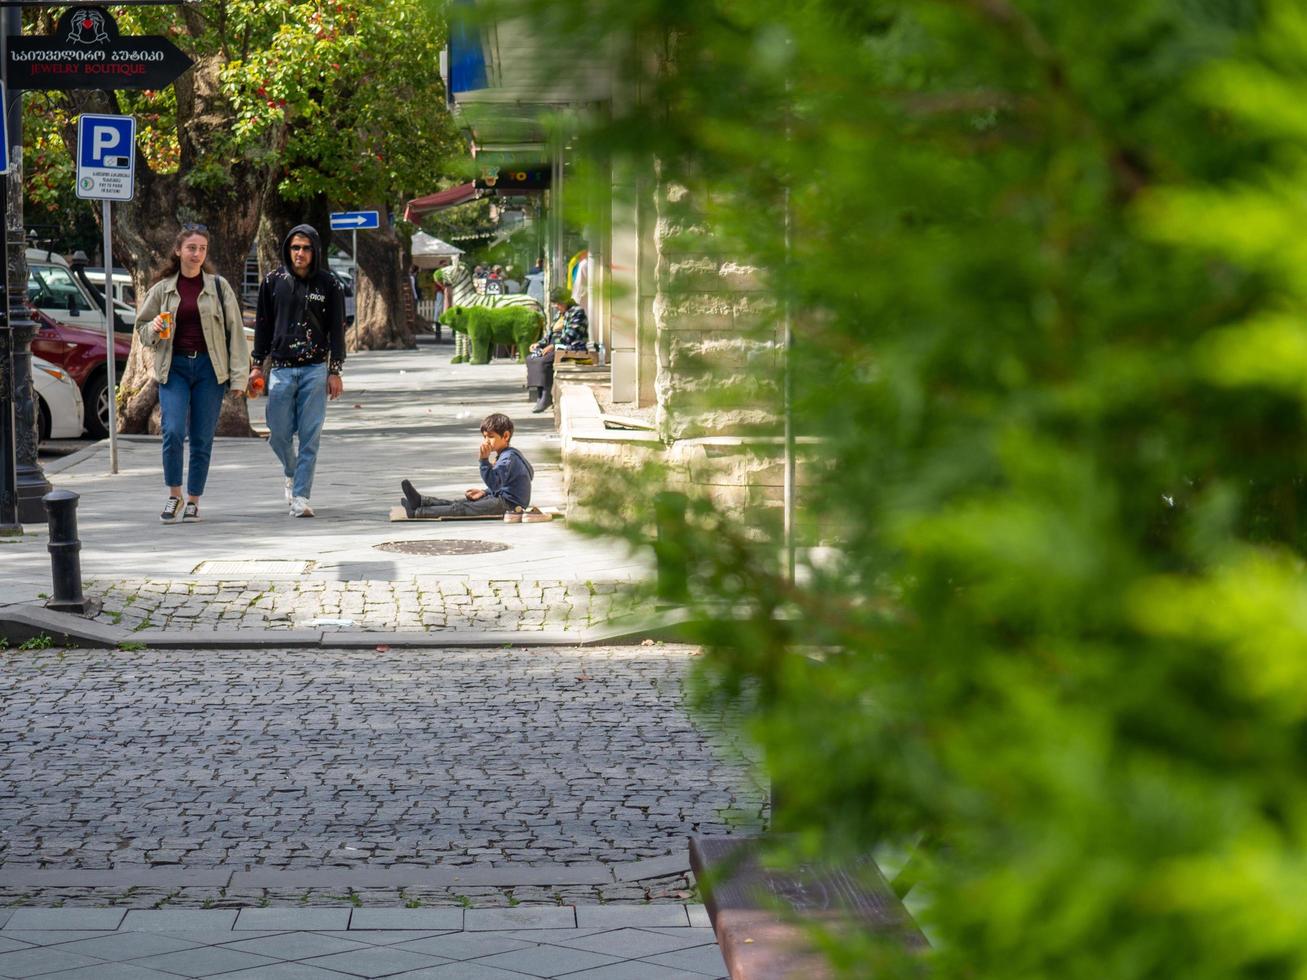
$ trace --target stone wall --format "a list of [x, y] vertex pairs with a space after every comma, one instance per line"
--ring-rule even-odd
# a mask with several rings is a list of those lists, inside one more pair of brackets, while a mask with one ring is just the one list
[[706, 225], [689, 188], [664, 181], [656, 189], [657, 220], [655, 234], [657, 253], [656, 293], [653, 304], [657, 352], [656, 389], [659, 431], [668, 443], [688, 438], [778, 431], [779, 394], [773, 385], [780, 353], [776, 304], [764, 289], [757, 269], [739, 263]]

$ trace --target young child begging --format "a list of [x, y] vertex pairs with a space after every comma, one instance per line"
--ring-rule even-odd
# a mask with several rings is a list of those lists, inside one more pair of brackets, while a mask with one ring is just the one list
[[[509, 445], [514, 429], [513, 421], [503, 414], [495, 413], [483, 419], [480, 428], [483, 439], [479, 448], [480, 469], [486, 488], [467, 489], [462, 500], [448, 500], [420, 494], [409, 480], [402, 480], [403, 506], [408, 517], [463, 517], [503, 515], [526, 509], [530, 503], [533, 468], [520, 452]], [[497, 457], [492, 467], [489, 458], [492, 453]]]

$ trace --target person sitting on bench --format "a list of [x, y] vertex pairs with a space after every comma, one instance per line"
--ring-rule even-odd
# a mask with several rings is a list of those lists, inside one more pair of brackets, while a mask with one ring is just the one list
[[527, 386], [532, 389], [539, 388], [541, 392], [532, 413], [540, 413], [552, 406], [555, 350], [586, 351], [588, 339], [588, 321], [585, 309], [577, 304], [568, 290], [560, 287], [551, 292], [551, 302], [557, 310], [557, 315], [547, 335], [531, 347], [527, 359]]
[[[509, 444], [514, 431], [513, 421], [504, 414], [494, 413], [482, 420], [480, 431], [483, 438], [479, 449], [480, 471], [486, 487], [467, 489], [462, 500], [449, 500], [420, 494], [408, 479], [401, 481], [404, 510], [409, 518], [434, 517], [467, 517], [504, 515], [506, 519], [516, 516], [521, 521], [521, 514], [530, 504], [533, 468], [521, 453]], [[493, 453], [496, 457], [492, 466], [489, 458]]]

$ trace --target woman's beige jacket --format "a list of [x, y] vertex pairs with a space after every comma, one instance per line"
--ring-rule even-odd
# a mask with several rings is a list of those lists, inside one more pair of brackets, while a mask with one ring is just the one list
[[[247, 386], [250, 366], [250, 356], [239, 305], [235, 293], [224, 278], [202, 272], [204, 283], [197, 301], [203, 332], [212, 366], [219, 384], [230, 382], [232, 389], [240, 390]], [[159, 339], [149, 326], [161, 311], [176, 313], [180, 300], [177, 284], [178, 273], [161, 280], [149, 289], [138, 311], [134, 328], [142, 344], [153, 349], [154, 358], [150, 366], [152, 376], [160, 385], [167, 381], [176, 333], [176, 324], [168, 339]], [[219, 298], [219, 286], [222, 292], [221, 306]]]

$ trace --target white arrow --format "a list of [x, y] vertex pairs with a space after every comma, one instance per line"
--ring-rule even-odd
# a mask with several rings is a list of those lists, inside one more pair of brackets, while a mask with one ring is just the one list
[[353, 225], [361, 225], [369, 221], [368, 217], [361, 215], [337, 218], [332, 219], [332, 227], [338, 227]]

